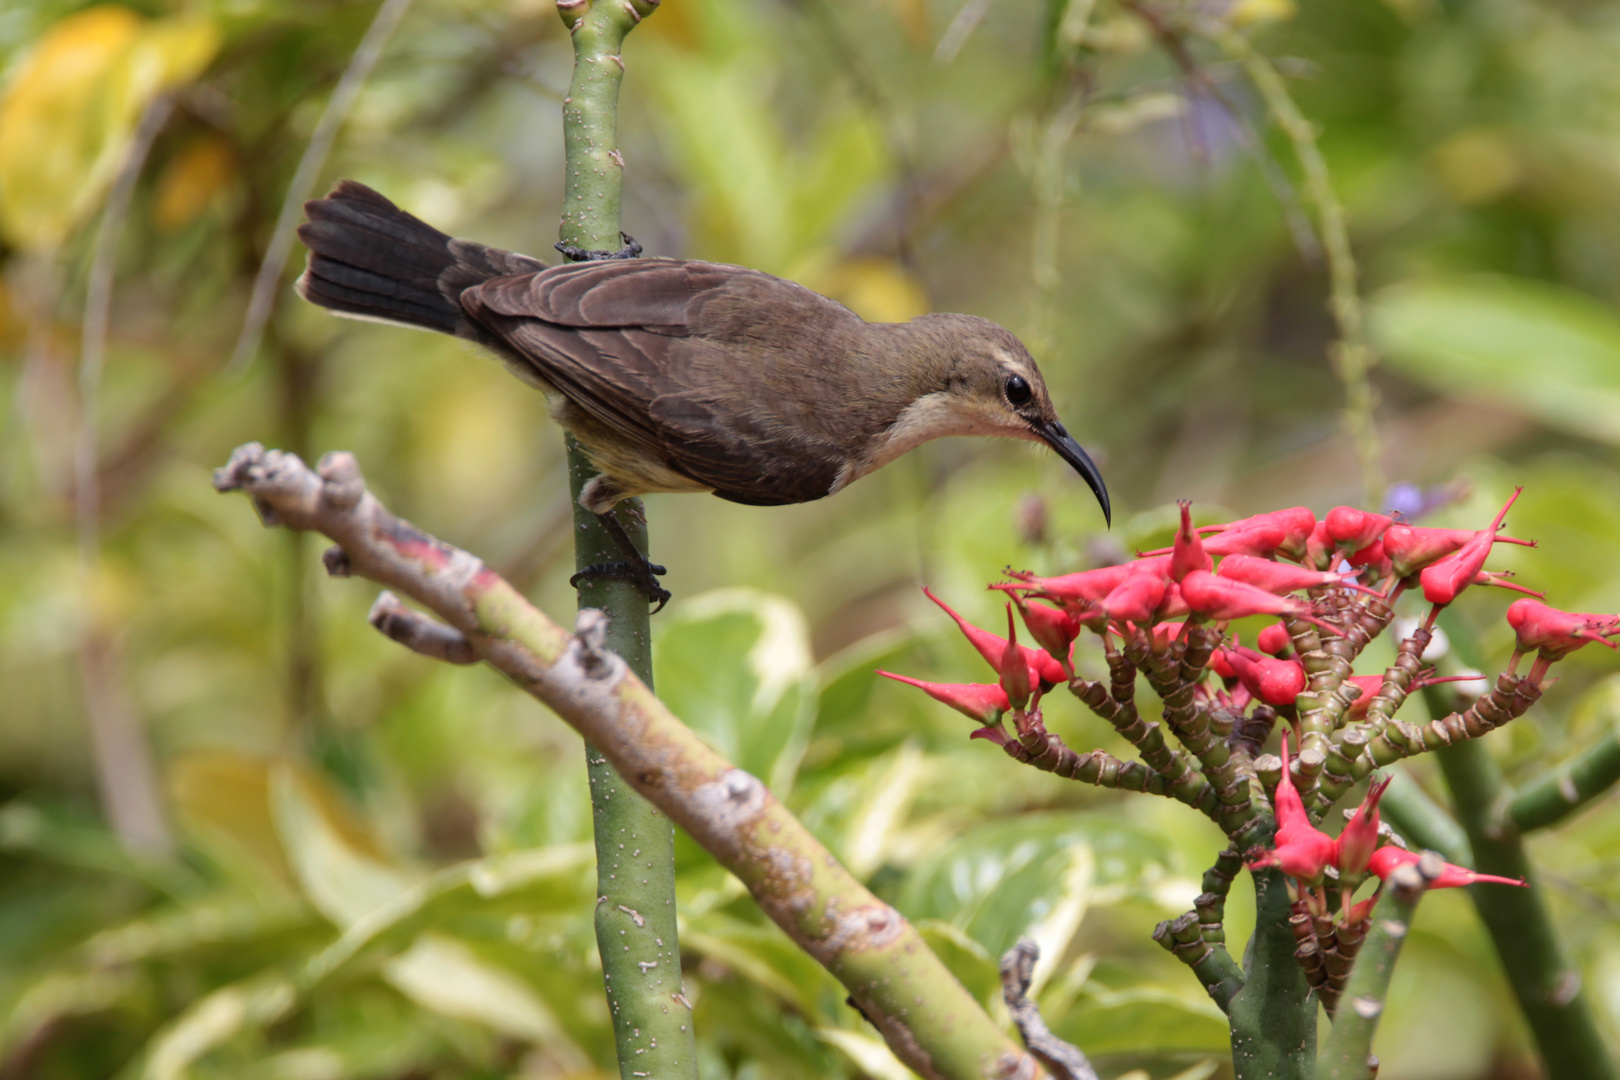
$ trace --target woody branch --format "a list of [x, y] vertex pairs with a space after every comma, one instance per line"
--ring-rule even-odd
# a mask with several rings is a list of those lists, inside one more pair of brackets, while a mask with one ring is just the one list
[[389, 512], [368, 492], [352, 454], [329, 453], [314, 472], [295, 456], [247, 444], [214, 476], [217, 490], [247, 492], [266, 525], [323, 533], [339, 545], [326, 554], [330, 573], [368, 578], [419, 602], [449, 625], [426, 631], [424, 616], [409, 617], [387, 601], [373, 615], [397, 641], [455, 662], [471, 654], [495, 668], [575, 727], [632, 785], [741, 879], [761, 907], [794, 941], [839, 979], [900, 1060], [927, 1080], [1033, 1080], [1043, 1074], [1035, 1060], [1007, 1038], [899, 913], [866, 890], [759, 781], [706, 746], [602, 643], [605, 619], [599, 611], [582, 611], [575, 635], [556, 625], [477, 558], [422, 532]]

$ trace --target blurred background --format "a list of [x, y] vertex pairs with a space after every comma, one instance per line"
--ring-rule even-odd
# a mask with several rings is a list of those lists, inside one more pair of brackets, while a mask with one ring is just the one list
[[[622, 112], [627, 227], [653, 254], [735, 261], [794, 278], [880, 321], [945, 309], [996, 318], [1030, 343], [1065, 421], [1103, 466], [1116, 506], [1110, 533], [1081, 481], [1039, 448], [957, 440], [932, 444], [824, 503], [762, 510], [689, 495], [648, 500], [654, 552], [677, 599], [656, 621], [659, 690], [688, 722], [779, 793], [858, 874], [915, 920], [975, 994], [995, 998], [995, 958], [1022, 931], [1042, 940], [1045, 1015], [1113, 1077], [1200, 1079], [1229, 1072], [1224, 1018], [1148, 932], [1187, 908], [1223, 838], [1182, 806], [1022, 772], [941, 705], [872, 675], [874, 666], [950, 682], [990, 675], [918, 588], [926, 583], [981, 624], [1001, 617], [984, 585], [1008, 565], [1049, 572], [1092, 566], [1166, 541], [1177, 497], [1207, 522], [1291, 505], [1399, 507], [1431, 524], [1479, 528], [1521, 483], [1510, 531], [1542, 542], [1495, 558], [1566, 610], [1620, 610], [1620, 7], [1583, 0], [1353, 0], [1140, 6], [1109, 0], [671, 0], [630, 37]], [[561, 440], [538, 396], [460, 342], [329, 318], [292, 297], [301, 250], [273, 280], [268, 319], [242, 342], [251, 294], [300, 159], [313, 138], [336, 137], [313, 185], [356, 177], [446, 231], [547, 257], [557, 232], [570, 41], [546, 0], [390, 0], [398, 25], [351, 103], [332, 98], [378, 8], [334, 0], [206, 0], [91, 7], [73, 0], [7, 0], [0, 15], [0, 1077], [598, 1078], [615, 1074], [590, 921], [593, 874], [583, 754], [570, 729], [488, 670], [446, 667], [400, 650], [365, 625], [375, 588], [321, 574], [314, 540], [261, 528], [246, 501], [213, 493], [208, 472], [250, 439], [307, 455], [348, 448], [392, 509], [496, 566], [560, 621], [571, 618], [569, 519]], [[760, 917], [739, 886], [682, 837], [683, 944], [705, 1078], [905, 1077], [828, 977]], [[1523, 1028], [1466, 896], [1427, 900], [1379, 1040], [1384, 1080], [1535, 1076]], [[1535, 844], [1555, 910], [1610, 1035], [1620, 1022], [1620, 806], [1610, 799]], [[1488, 740], [1512, 778], [1531, 776], [1612, 728], [1620, 695], [1612, 654], [1593, 647], [1562, 665], [1563, 680], [1528, 717]], [[1495, 671], [1511, 647], [1502, 596], [1471, 590], [1445, 625], [1466, 660]], [[1122, 751], [1108, 727], [1054, 698], [1047, 722], [1073, 745]], [[1247, 885], [1237, 884], [1228, 936], [1244, 938]]]

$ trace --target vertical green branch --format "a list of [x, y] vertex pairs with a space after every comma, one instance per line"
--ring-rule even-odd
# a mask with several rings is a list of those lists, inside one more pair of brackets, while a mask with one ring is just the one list
[[1386, 1004], [1394, 965], [1409, 933], [1416, 908], [1431, 881], [1437, 879], [1443, 866], [1438, 854], [1427, 852], [1417, 864], [1397, 869], [1374, 910], [1371, 927], [1341, 997], [1332, 1028], [1325, 1041], [1318, 1064], [1316, 1080], [1364, 1080], [1373, 1074], [1371, 1045]]
[[1283, 875], [1274, 869], [1251, 872], [1256, 890], [1256, 926], [1245, 957], [1244, 987], [1232, 998], [1229, 1010], [1234, 1070], [1237, 1080], [1310, 1080], [1315, 1054], [1316, 1006], [1303, 972], [1293, 955], [1297, 943], [1288, 925], [1290, 902]]
[[1346, 392], [1345, 422], [1354, 442], [1369, 503], [1382, 497], [1384, 485], [1380, 444], [1373, 414], [1375, 399], [1368, 374], [1377, 359], [1366, 336], [1364, 313], [1358, 286], [1358, 272], [1350, 245], [1345, 212], [1334, 191], [1328, 169], [1319, 147], [1315, 128], [1298, 108], [1279, 73], [1267, 58], [1252, 50], [1246, 38], [1235, 31], [1223, 30], [1217, 33], [1222, 48], [1240, 64], [1294, 149], [1302, 170], [1307, 199], [1314, 205], [1330, 278], [1330, 308], [1338, 330], [1338, 341], [1333, 345], [1332, 361]]
[[[594, 746], [586, 745], [599, 876], [595, 928], [622, 1077], [696, 1078], [697, 1070], [691, 1011], [683, 991], [676, 924], [673, 828], [669, 820], [630, 787]], [[559, 233], [562, 243], [585, 249], [613, 250], [619, 246], [623, 161], [617, 147], [617, 106], [624, 65], [619, 53], [627, 33], [656, 7], [657, 0], [559, 0], [558, 10], [572, 31], [576, 63], [564, 111], [566, 163], [565, 198]], [[606, 643], [650, 686], [652, 679], [648, 602], [638, 585], [588, 578], [579, 587], [579, 606], [600, 609], [609, 615]], [[570, 436], [569, 457], [578, 567], [617, 560], [620, 554], [595, 516], [577, 503], [581, 488], [596, 472]], [[646, 551], [647, 537], [638, 499], [620, 503], [620, 518], [639, 547]]]
[[1468, 836], [1477, 871], [1527, 880], [1532, 886], [1526, 889], [1471, 885], [1470, 895], [1492, 939], [1514, 993], [1536, 1040], [1549, 1080], [1613, 1080], [1620, 1075], [1600, 1036], [1579, 971], [1558, 933], [1517, 830], [1501, 820], [1500, 810], [1510, 795], [1500, 769], [1486, 747], [1477, 740], [1465, 740], [1435, 753], [1451, 792], [1459, 820]]

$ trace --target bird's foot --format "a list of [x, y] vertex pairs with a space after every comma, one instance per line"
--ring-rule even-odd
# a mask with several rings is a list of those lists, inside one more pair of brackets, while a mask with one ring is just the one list
[[614, 251], [581, 248], [559, 242], [553, 246], [570, 261], [576, 262], [633, 259], [640, 256], [643, 250], [642, 246], [628, 234], [621, 231], [620, 238], [624, 245], [621, 249]]
[[642, 559], [637, 562], [623, 561], [593, 564], [582, 568], [570, 578], [570, 585], [578, 589], [582, 581], [593, 580], [606, 580], [628, 582], [639, 586], [650, 602], [657, 602], [652, 614], [662, 610], [673, 594], [661, 586], [656, 576], [668, 573], [664, 566]]

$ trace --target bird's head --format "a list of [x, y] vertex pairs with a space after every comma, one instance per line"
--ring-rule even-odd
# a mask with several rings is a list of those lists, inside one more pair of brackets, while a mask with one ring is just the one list
[[928, 385], [912, 407], [917, 421], [925, 421], [940, 434], [964, 434], [1012, 437], [1046, 444], [1076, 470], [1094, 492], [1107, 521], [1111, 521], [1110, 499], [1099, 469], [1059, 419], [1042, 376], [1032, 356], [1013, 334], [987, 319], [957, 314], [932, 314], [912, 321], [929, 359]]

